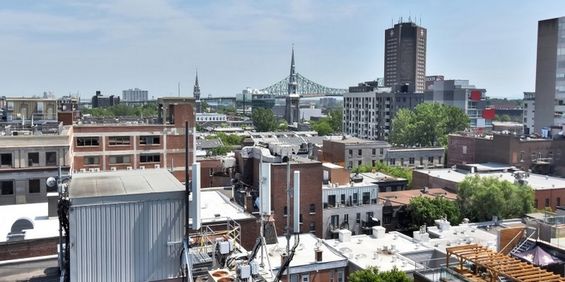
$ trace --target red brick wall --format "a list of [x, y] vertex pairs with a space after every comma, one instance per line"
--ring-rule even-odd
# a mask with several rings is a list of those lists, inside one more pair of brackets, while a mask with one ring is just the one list
[[[453, 135], [449, 135], [448, 138], [447, 166], [452, 166], [458, 164], [464, 164], [475, 163], [475, 139], [471, 137]], [[463, 154], [463, 147], [466, 146], [466, 154]]]
[[36, 239], [20, 241], [8, 242], [4, 242], [0, 244], [0, 261], [9, 260], [32, 257], [44, 256], [57, 254], [57, 248], [58, 238], [46, 238], [44, 239]]
[[[300, 198], [300, 210], [303, 217], [303, 224], [301, 224], [301, 233], [309, 232], [310, 223], [315, 223], [316, 232], [313, 233], [318, 237], [322, 238], [322, 165], [318, 162], [310, 163], [295, 163], [291, 164], [290, 188], [293, 186], [293, 172], [296, 170], [300, 171], [300, 185], [301, 189]], [[279, 236], [284, 234], [284, 228], [286, 224], [286, 218], [283, 212], [286, 205], [287, 167], [286, 163], [272, 164], [271, 179], [271, 194], [272, 208], [274, 214], [276, 229]], [[309, 210], [310, 204], [315, 204], [315, 213], [310, 214]], [[292, 198], [289, 210], [290, 214], [292, 211]], [[292, 217], [290, 223], [292, 226]]]
[[325, 162], [329, 162], [339, 164], [344, 164], [345, 160], [345, 145], [342, 143], [335, 142], [328, 140], [324, 140], [323, 143], [323, 159]]
[[535, 190], [535, 200], [537, 200], [537, 207], [535, 204], [534, 208], [539, 209], [544, 209], [546, 200], [547, 198], [549, 201], [549, 207], [551, 207], [554, 211], [557, 205], [557, 198], [560, 198], [560, 205], [565, 205], [565, 187], [558, 187], [555, 189]]

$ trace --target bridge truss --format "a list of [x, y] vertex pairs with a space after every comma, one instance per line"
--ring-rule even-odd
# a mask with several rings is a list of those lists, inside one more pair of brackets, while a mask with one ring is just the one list
[[[297, 90], [297, 94], [303, 97], [309, 97], [332, 96], [342, 96], [349, 91], [346, 89], [332, 88], [321, 85], [315, 82], [310, 80], [299, 73], [296, 73]], [[289, 76], [276, 83], [260, 90], [276, 96], [288, 96], [288, 85], [290, 76]]]

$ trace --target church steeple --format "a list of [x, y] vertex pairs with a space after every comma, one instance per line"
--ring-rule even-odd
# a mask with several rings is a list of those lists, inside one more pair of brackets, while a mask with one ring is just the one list
[[292, 46], [291, 64], [288, 86], [288, 94], [296, 94], [297, 92], [297, 83], [295, 67], [294, 47], [294, 43]]
[[198, 76], [198, 71], [196, 68], [196, 73], [195, 82], [193, 90], [193, 96], [195, 100], [196, 110], [197, 114], [201, 112], [201, 103], [200, 98], [201, 94], [199, 85]]
[[193, 95], [195, 99], [196, 100], [200, 100], [200, 90], [198, 78], [198, 72], [196, 69], [195, 85], [194, 83]]

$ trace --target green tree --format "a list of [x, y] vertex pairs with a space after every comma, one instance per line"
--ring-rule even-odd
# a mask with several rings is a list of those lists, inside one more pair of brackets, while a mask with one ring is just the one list
[[393, 143], [409, 146], [436, 146], [440, 145], [443, 146], [447, 145], [447, 135], [454, 132], [463, 130], [469, 126], [469, 119], [465, 113], [461, 110], [451, 106], [435, 103], [421, 103], [414, 110], [402, 109], [397, 112], [392, 122], [392, 129], [390, 139]]
[[312, 127], [312, 129], [316, 131], [320, 136], [330, 135], [334, 132], [330, 124], [327, 120], [324, 119], [317, 122], [313, 122]]
[[281, 120], [279, 123], [278, 128], [276, 128], [280, 131], [287, 131], [288, 129], [288, 124], [286, 120]]
[[410, 200], [408, 211], [409, 211], [414, 227], [418, 227], [425, 224], [429, 226], [434, 224], [434, 220], [445, 217], [452, 223], [457, 224], [460, 222], [460, 211], [457, 202], [449, 200], [442, 196], [432, 198], [430, 197], [418, 196], [420, 197], [415, 197]]
[[352, 282], [408, 282], [412, 281], [405, 272], [399, 270], [395, 267], [389, 271], [381, 272], [375, 267], [368, 267], [368, 268], [360, 270], [354, 272], [349, 275], [349, 281]]
[[253, 110], [252, 115], [253, 124], [258, 132], [274, 131], [277, 129], [278, 125], [277, 119], [271, 109], [258, 108]]
[[342, 131], [343, 117], [343, 109], [341, 108], [337, 108], [329, 111], [328, 114], [327, 120], [332, 129], [333, 133], [341, 133]]
[[515, 184], [505, 180], [501, 180], [495, 177], [482, 177], [475, 175], [473, 176], [467, 176], [458, 186], [458, 204], [463, 217], [469, 218], [472, 221], [482, 221], [489, 220], [494, 216], [501, 218], [508, 218], [521, 217], [525, 214], [533, 211], [534, 192], [529, 186], [520, 184]]

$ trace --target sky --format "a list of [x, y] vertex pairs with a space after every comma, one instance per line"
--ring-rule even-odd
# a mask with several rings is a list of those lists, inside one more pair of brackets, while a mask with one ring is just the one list
[[291, 47], [295, 46], [297, 72], [325, 86], [343, 88], [383, 76], [384, 30], [400, 19], [414, 19], [428, 30], [426, 75], [442, 74], [448, 79], [467, 79], [477, 87], [486, 88], [489, 97], [521, 98], [524, 91], [534, 91], [537, 35], [537, 21], [545, 19], [565, 16], [565, 3], [561, 0], [496, 0], [451, 1], [447, 0], [382, 1], [293, 0], [273, 1], [220, 0], [216, 1], [162, 0], [2, 0], [0, 4], [0, 96], [33, 96], [49, 90], [58, 96], [77, 93], [83, 98], [90, 98], [97, 89], [104, 94], [121, 94], [122, 89], [137, 88], [149, 90], [150, 96], [177, 96], [179, 82], [182, 95], [191, 95], [197, 68], [202, 96], [233, 96], [246, 87], [264, 88], [286, 77], [289, 72]]

